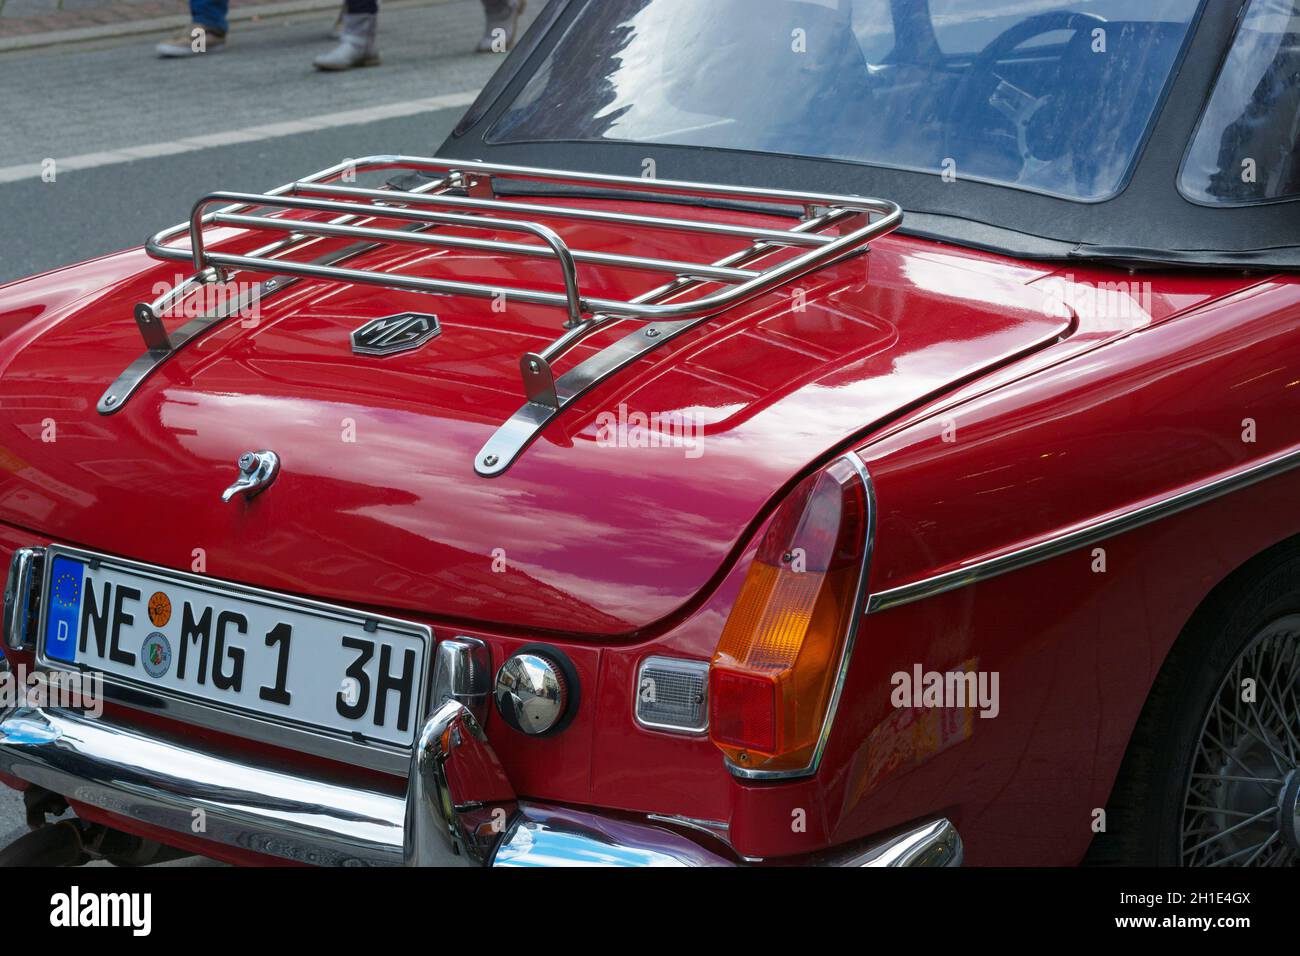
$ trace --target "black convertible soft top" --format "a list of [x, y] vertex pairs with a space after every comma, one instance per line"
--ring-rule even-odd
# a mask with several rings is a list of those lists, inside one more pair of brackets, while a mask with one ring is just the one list
[[820, 190], [887, 198], [900, 204], [908, 215], [901, 231], [1033, 260], [1104, 259], [1132, 265], [1210, 267], [1264, 270], [1300, 270], [1300, 199], [1239, 206], [1208, 206], [1189, 201], [1178, 190], [1179, 169], [1248, 0], [1211, 0], [1206, 5], [1171, 88], [1126, 187], [1114, 197], [1097, 203], [1079, 202], [987, 182], [940, 183], [935, 174], [840, 161], [725, 149], [609, 141], [488, 142], [488, 131], [543, 62], [572, 19], [584, 9], [587, 0], [552, 0], [439, 151], [441, 156], [580, 171], [638, 175], [647, 157], [674, 173], [672, 178], [762, 187]]

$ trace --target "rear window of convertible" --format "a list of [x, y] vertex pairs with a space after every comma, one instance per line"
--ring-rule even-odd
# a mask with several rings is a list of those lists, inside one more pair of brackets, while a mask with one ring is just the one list
[[950, 179], [974, 179], [1084, 201], [1102, 201], [1123, 189], [1165, 96], [1201, 7], [1201, 0], [1018, 0], [1008, 3], [966, 0], [586, 0], [565, 33], [488, 134], [489, 142], [619, 141], [788, 154], [935, 173]]

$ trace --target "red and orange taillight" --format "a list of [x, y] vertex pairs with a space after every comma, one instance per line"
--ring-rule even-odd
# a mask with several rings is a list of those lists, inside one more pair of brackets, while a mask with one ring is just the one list
[[721, 635], [710, 669], [710, 737], [735, 766], [748, 770], [797, 773], [813, 766], [860, 601], [860, 591], [868, 550], [869, 495], [860, 465], [846, 456], [799, 484], [773, 516]]

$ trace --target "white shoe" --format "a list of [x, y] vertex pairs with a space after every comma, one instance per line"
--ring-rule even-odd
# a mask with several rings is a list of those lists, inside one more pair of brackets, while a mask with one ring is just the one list
[[339, 71], [359, 67], [378, 65], [380, 59], [376, 45], [378, 14], [344, 14], [342, 21], [341, 40], [335, 48], [315, 58], [312, 65], [317, 69], [327, 71]]

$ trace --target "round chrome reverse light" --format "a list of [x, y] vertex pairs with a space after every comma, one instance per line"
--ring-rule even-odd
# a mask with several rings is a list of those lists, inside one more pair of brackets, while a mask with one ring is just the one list
[[578, 685], [575, 672], [567, 659], [554, 648], [528, 645], [507, 659], [496, 675], [494, 694], [497, 710], [505, 722], [514, 729], [529, 735], [538, 736], [563, 729], [576, 709]]

